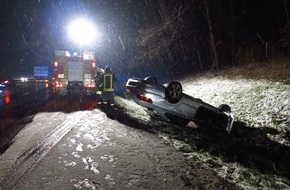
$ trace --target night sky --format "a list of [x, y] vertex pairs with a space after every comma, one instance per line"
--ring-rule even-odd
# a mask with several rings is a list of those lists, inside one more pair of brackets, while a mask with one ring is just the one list
[[[82, 48], [95, 51], [100, 66], [110, 65], [119, 72], [136, 73], [141, 70], [148, 69], [146, 74], [157, 70], [166, 64], [166, 69], [173, 70], [177, 64], [182, 64], [182, 69], [186, 70], [190, 67], [194, 71], [198, 60], [196, 51], [200, 52], [202, 62], [206, 67], [209, 62], [208, 25], [205, 15], [203, 0], [189, 0], [185, 1], [171, 0], [149, 0], [145, 1], [121, 0], [1, 0], [0, 4], [0, 51], [1, 55], [0, 68], [0, 74], [14, 76], [33, 75], [33, 65], [51, 65], [55, 50], [61, 50], [78, 51], [79, 47], [68, 39], [66, 28], [70, 21], [79, 17], [88, 18], [96, 24], [103, 35], [101, 41]], [[233, 65], [238, 60], [232, 60], [242, 48], [250, 46], [255, 49], [263, 46], [263, 41], [269, 43], [271, 48], [277, 50], [288, 46], [282, 28], [286, 26], [285, 1], [289, 9], [289, 2], [282, 0], [208, 0], [209, 8], [217, 47], [221, 62], [225, 65]]]

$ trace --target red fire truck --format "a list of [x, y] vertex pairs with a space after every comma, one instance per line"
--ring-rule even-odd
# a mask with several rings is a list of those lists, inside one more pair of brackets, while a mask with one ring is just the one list
[[81, 56], [70, 56], [69, 52], [65, 51], [55, 51], [55, 57], [53, 65], [54, 76], [53, 79], [54, 92], [58, 94], [65, 95], [80, 95], [78, 94], [87, 95], [91, 95], [95, 94], [96, 90], [96, 86], [94, 78], [96, 74], [97, 66], [95, 59], [94, 52], [86, 52]]

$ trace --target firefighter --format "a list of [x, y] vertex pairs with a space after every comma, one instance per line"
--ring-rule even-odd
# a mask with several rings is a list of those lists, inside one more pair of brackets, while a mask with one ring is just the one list
[[105, 71], [103, 70], [105, 69], [99, 68], [98, 67], [96, 74], [94, 78], [95, 78], [95, 82], [97, 89], [97, 91], [101, 91], [103, 90], [99, 88], [98, 85], [100, 82], [101, 78]]
[[111, 72], [111, 68], [107, 66], [105, 68], [105, 72], [101, 75], [98, 86], [98, 89], [101, 90], [101, 101], [104, 103], [109, 103], [110, 105], [114, 105], [114, 89], [115, 75]]

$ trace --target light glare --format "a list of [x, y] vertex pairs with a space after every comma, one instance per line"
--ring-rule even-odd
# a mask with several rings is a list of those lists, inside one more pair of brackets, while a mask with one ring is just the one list
[[69, 33], [69, 37], [77, 43], [81, 45], [87, 45], [92, 43], [98, 41], [100, 37], [100, 33], [92, 23], [86, 20], [82, 19], [78, 19], [71, 23], [68, 28]]

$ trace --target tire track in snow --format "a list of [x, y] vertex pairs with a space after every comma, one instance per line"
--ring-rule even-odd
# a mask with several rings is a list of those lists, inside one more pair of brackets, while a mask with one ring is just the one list
[[13, 189], [14, 185], [28, 172], [33, 169], [36, 164], [59, 142], [74, 126], [76, 120], [78, 120], [83, 117], [88, 112], [77, 112], [73, 114], [72, 114], [61, 124], [52, 131], [44, 141], [36, 146], [34, 146], [29, 149], [18, 158], [17, 159], [13, 167], [4, 178], [0, 183], [0, 190], [2, 190], [2, 187], [5, 187], [5, 189]]

